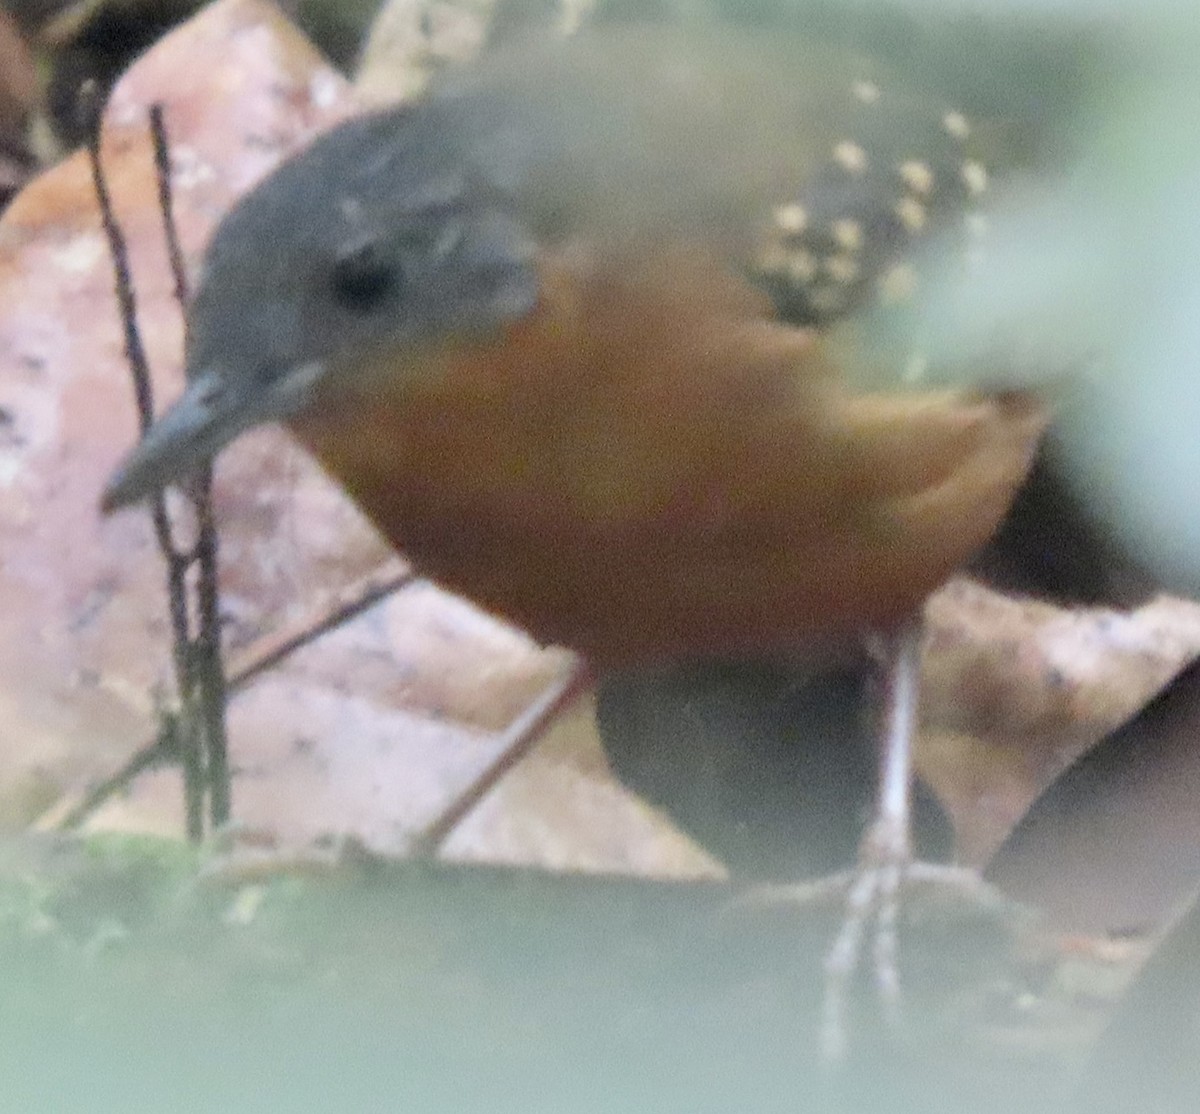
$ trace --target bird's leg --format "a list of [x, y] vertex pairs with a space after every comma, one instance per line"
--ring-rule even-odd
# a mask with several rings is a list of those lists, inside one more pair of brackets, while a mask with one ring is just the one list
[[845, 919], [826, 958], [826, 987], [821, 1038], [823, 1056], [833, 1061], [845, 1054], [847, 989], [861, 961], [864, 934], [873, 925], [873, 963], [878, 991], [887, 1021], [898, 1019], [900, 991], [897, 930], [900, 888], [905, 872], [912, 866], [911, 803], [914, 740], [917, 728], [923, 622], [916, 614], [891, 631], [878, 637], [872, 655], [880, 674], [879, 755], [878, 794], [871, 823], [862, 841], [859, 862], [848, 888]]
[[857, 866], [841, 882], [845, 892], [843, 922], [826, 956], [820, 1047], [823, 1062], [836, 1065], [847, 1054], [848, 1032], [847, 1005], [854, 980], [862, 965], [865, 938], [870, 934], [873, 976], [884, 1019], [890, 1026], [899, 1022], [901, 994], [899, 932], [902, 903], [928, 904], [940, 894], [950, 899], [950, 906], [973, 912], [1015, 937], [1021, 923], [1016, 909], [973, 870], [946, 864], [914, 861], [912, 835], [913, 748], [917, 733], [923, 623], [916, 614], [895, 629], [877, 638], [873, 656], [880, 676], [878, 721], [879, 755], [878, 791], [873, 816], [861, 843]]

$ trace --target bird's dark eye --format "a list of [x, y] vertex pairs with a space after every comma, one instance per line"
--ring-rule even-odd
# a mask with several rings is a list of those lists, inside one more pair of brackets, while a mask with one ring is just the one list
[[385, 300], [402, 282], [401, 270], [395, 259], [390, 257], [379, 240], [371, 239], [359, 242], [339, 252], [333, 261], [331, 286], [334, 297], [344, 308], [361, 313], [370, 312]]

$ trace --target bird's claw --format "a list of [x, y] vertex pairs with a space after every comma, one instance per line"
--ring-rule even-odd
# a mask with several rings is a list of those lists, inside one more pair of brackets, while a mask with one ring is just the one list
[[902, 982], [900, 972], [900, 928], [905, 889], [939, 889], [967, 905], [985, 908], [1004, 904], [1004, 899], [973, 870], [944, 864], [913, 861], [905, 843], [877, 825], [867, 834], [858, 866], [837, 878], [844, 891], [844, 916], [825, 958], [823, 999], [819, 1041], [822, 1063], [834, 1066], [846, 1058], [849, 1040], [848, 1015], [851, 989], [864, 964], [864, 944], [870, 940], [871, 973], [882, 1020], [892, 1030], [900, 1025], [902, 1013]]
[[847, 1041], [846, 1015], [849, 987], [861, 964], [864, 938], [873, 924], [872, 951], [875, 984], [884, 1020], [893, 1027], [899, 1023], [901, 987], [898, 966], [898, 925], [901, 888], [906, 872], [913, 866], [906, 831], [877, 820], [865, 837], [858, 866], [846, 876], [845, 912], [840, 928], [824, 959], [825, 985], [820, 1033], [821, 1058], [825, 1063], [836, 1063], [845, 1057]]
[[[744, 914], [754, 910], [756, 921], [765, 909], [789, 907], [798, 912], [823, 910], [818, 923], [828, 925], [829, 914], [839, 920], [831, 944], [824, 952], [818, 1047], [821, 1063], [834, 1069], [848, 1058], [854, 1026], [850, 1025], [852, 996], [868, 966], [880, 1023], [892, 1033], [908, 1018], [903, 1012], [906, 985], [900, 970], [915, 963], [922, 973], [909, 972], [909, 985], [919, 989], [918, 999], [926, 998], [949, 976], [965, 985], [972, 981], [970, 956], [974, 954], [984, 970], [992, 968], [992, 959], [1018, 936], [1017, 908], [971, 869], [919, 861], [897, 854], [897, 844], [877, 825], [867, 834], [858, 864], [849, 870], [811, 882], [753, 887], [735, 905]], [[908, 944], [902, 955], [902, 932], [907, 934]], [[982, 938], [975, 936], [981, 924], [987, 929]], [[968, 971], [959, 969], [966, 954]], [[920, 934], [912, 934], [919, 922]]]

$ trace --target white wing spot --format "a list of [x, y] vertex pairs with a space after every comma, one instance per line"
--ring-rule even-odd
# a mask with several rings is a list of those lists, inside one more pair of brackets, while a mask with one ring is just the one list
[[926, 207], [913, 197], [904, 197], [895, 205], [894, 210], [896, 216], [908, 232], [914, 234], [920, 232], [925, 226], [927, 219]]
[[853, 175], [860, 175], [865, 172], [868, 166], [868, 159], [865, 150], [858, 144], [848, 139], [837, 144], [833, 151], [833, 160], [844, 170]]
[[807, 212], [803, 206], [794, 203], [777, 206], [774, 211], [774, 221], [777, 228], [788, 235], [797, 235], [803, 232], [807, 227], [809, 218]]
[[966, 160], [960, 168], [960, 176], [970, 195], [977, 196], [985, 192], [988, 186], [988, 175], [985, 167], [976, 160]]
[[961, 112], [951, 111], [945, 114], [942, 119], [942, 126], [944, 131], [955, 139], [964, 140], [969, 137], [971, 130], [968, 120]]
[[879, 87], [875, 83], [865, 80], [857, 80], [852, 85], [852, 93], [856, 100], [867, 105], [872, 105], [878, 102], [881, 94]]
[[906, 187], [914, 193], [923, 196], [927, 196], [932, 192], [935, 182], [935, 176], [928, 164], [920, 160], [913, 159], [903, 162], [898, 169], [899, 175]]
[[863, 231], [862, 226], [858, 221], [847, 218], [842, 218], [834, 221], [831, 227], [834, 240], [844, 251], [855, 252], [861, 250], [863, 242]]

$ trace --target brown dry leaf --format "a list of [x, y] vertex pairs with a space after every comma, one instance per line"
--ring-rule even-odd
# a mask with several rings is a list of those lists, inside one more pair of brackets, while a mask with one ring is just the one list
[[[384, 0], [377, 11], [362, 45], [355, 84], [357, 93], [366, 105], [385, 105], [416, 96], [441, 68], [471, 60], [485, 43], [496, 4], [495, 0]], [[550, 11], [548, 7], [543, 14], [549, 19]]]
[[[0, 575], [0, 825], [21, 826], [57, 800], [59, 813], [89, 785], [121, 765], [154, 732], [154, 690], [166, 682], [168, 653], [162, 569], [144, 513], [101, 520], [96, 507], [103, 480], [136, 434], [130, 388], [113, 301], [111, 273], [84, 160], [77, 155], [27, 188], [0, 224], [0, 433], [0, 532], [5, 558]], [[489, 733], [505, 725], [562, 667], [562, 658], [429, 585], [418, 584], [315, 643], [233, 701], [230, 713], [236, 819], [288, 841], [327, 831], [351, 832], [384, 850], [398, 846], [398, 834], [424, 821], [495, 747]], [[257, 0], [222, 0], [161, 41], [118, 83], [106, 115], [105, 157], [112, 193], [130, 245], [144, 334], [163, 401], [178, 393], [182, 325], [165, 264], [146, 131], [146, 106], [162, 99], [172, 142], [177, 215], [185, 251], [193, 262], [230, 202], [290, 152], [355, 108], [343, 83], [275, 9]], [[269, 429], [248, 437], [221, 460], [214, 492], [222, 530], [223, 604], [234, 662], [254, 657], [256, 646], [280, 626], [318, 616], [346, 585], [395, 560], [348, 502], [281, 433]], [[646, 811], [615, 789], [596, 789], [596, 769], [555, 758], [553, 745], [528, 777], [557, 780], [553, 808], [504, 849], [512, 858], [609, 869], [644, 860], [636, 818]], [[124, 800], [111, 803], [93, 823], [179, 831], [180, 811], [175, 774], [144, 777]], [[707, 859], [683, 845], [657, 865], [668, 872], [706, 867]], [[600, 831], [580, 836], [568, 812], [574, 795], [584, 802]], [[488, 854], [486, 824], [455, 847], [459, 854]], [[547, 794], [521, 793], [519, 774], [514, 799], [536, 809]], [[588, 803], [599, 793], [611, 797], [605, 817]]]
[[1171, 913], [1200, 883], [1200, 732], [1200, 659], [1187, 668], [1129, 722], [1087, 751], [1040, 796], [986, 867], [990, 879], [1012, 895], [1043, 910], [1056, 929], [1076, 933], [1144, 934], [1162, 926]]
[[955, 824], [962, 859], [983, 864], [1041, 791], [1080, 754], [1132, 716], [1200, 652], [1200, 605], [1164, 596], [1129, 613], [1086, 608], [1066, 609], [1042, 602], [1008, 598], [967, 580], [951, 582], [927, 607], [931, 635], [925, 657], [925, 683], [922, 693], [924, 727], [917, 766], [948, 808]]

